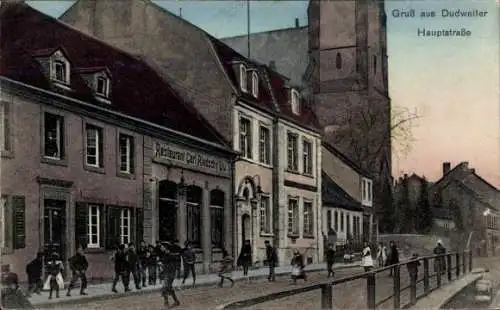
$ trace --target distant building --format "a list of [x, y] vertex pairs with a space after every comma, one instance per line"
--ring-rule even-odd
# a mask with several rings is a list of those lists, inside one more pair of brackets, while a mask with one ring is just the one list
[[307, 103], [301, 90], [290, 83], [288, 79], [262, 64], [247, 58], [204, 31], [148, 0], [143, 1], [129, 0], [122, 1], [102, 0], [98, 1], [78, 1], [62, 15], [60, 19], [83, 31], [137, 55], [156, 68], [157, 72], [181, 94], [192, 102], [194, 106], [224, 137], [240, 155], [235, 164], [234, 187], [235, 220], [231, 224], [234, 233], [232, 243], [227, 243], [227, 248], [237, 255], [245, 238], [252, 241], [254, 260], [262, 261], [265, 255], [264, 240], [270, 240], [277, 247], [281, 264], [288, 264], [293, 248], [304, 252], [308, 262], [322, 260], [321, 211], [321, 129], [314, 113]]
[[[25, 4], [3, 2], [0, 9], [2, 41], [0, 72], [1, 94], [1, 219], [2, 262], [11, 264], [14, 272], [25, 278], [25, 265], [40, 251], [59, 253], [64, 261], [74, 254], [77, 246], [84, 245], [90, 265], [88, 277], [98, 279], [111, 278], [113, 274], [112, 262], [108, 259], [118, 244], [133, 242], [180, 239], [192, 241], [197, 250], [197, 261], [213, 265], [212, 246], [221, 247], [232, 239], [232, 180], [234, 153], [222, 137], [147, 64], [128, 54], [99, 41], [37, 11]], [[198, 263], [196, 268], [203, 269], [203, 263]]]
[[322, 189], [323, 209], [323, 231], [326, 236], [332, 229], [336, 232], [337, 244], [344, 244], [349, 238], [356, 241], [369, 240], [373, 237], [373, 207], [372, 203], [373, 195], [372, 180], [368, 173], [367, 173], [332, 146], [323, 141], [322, 161], [323, 165]]
[[500, 234], [500, 191], [476, 173], [475, 169], [469, 167], [468, 162], [462, 162], [451, 169], [451, 165], [448, 161], [443, 164], [443, 176], [430, 187], [430, 192], [434, 206], [447, 209], [455, 224], [458, 231], [473, 233], [469, 236], [461, 236], [462, 244], [471, 238], [470, 247], [473, 249], [478, 247], [484, 250], [490, 251], [498, 247]]

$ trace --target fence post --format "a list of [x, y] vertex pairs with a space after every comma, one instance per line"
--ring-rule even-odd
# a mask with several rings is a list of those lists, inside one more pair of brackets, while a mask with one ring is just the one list
[[452, 279], [452, 258], [450, 253], [449, 252], [446, 256], [447, 263], [446, 261], [447, 267], [447, 275], [448, 281], [451, 281]]
[[460, 276], [460, 255], [458, 252], [455, 255], [456, 267], [456, 278], [458, 279]]
[[429, 284], [429, 260], [428, 258], [424, 258], [424, 294], [427, 295], [428, 295], [430, 289]]
[[333, 307], [333, 298], [332, 293], [333, 295], [332, 288], [333, 286], [330, 284], [325, 284], [321, 286], [321, 306], [323, 310], [327, 310], [325, 309], [331, 310]]
[[411, 270], [410, 277], [410, 303], [411, 305], [415, 305], [417, 300], [417, 286], [418, 268], [417, 262], [411, 262], [410, 264], [415, 265], [408, 269]]
[[399, 264], [394, 267], [393, 274], [393, 308], [396, 309], [400, 309], [400, 266]]
[[469, 250], [468, 257], [469, 268], [469, 272], [473, 271], [472, 270], [473, 261], [472, 260], [472, 251]]
[[370, 272], [367, 276], [367, 308], [370, 309], [375, 309], [376, 307], [376, 276], [375, 278], [376, 273], [374, 272]]
[[434, 258], [434, 265], [437, 267], [435, 268], [436, 276], [437, 288], [440, 288], [441, 286], [441, 279], [442, 273], [441, 275], [442, 265], [441, 267], [442, 263], [441, 259], [442, 257], [443, 256], [439, 256]]
[[465, 274], [467, 273], [466, 264], [466, 252], [464, 252], [466, 251], [462, 252], [461, 257], [462, 255], [462, 262], [461, 260], [462, 266], [462, 274], [466, 275]]

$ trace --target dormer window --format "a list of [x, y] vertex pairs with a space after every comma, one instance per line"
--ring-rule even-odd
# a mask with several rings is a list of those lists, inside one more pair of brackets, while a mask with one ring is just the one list
[[68, 86], [70, 83], [70, 65], [68, 61], [60, 50], [57, 50], [50, 58], [50, 77], [56, 84], [61, 85]]
[[294, 89], [292, 89], [291, 92], [291, 104], [292, 112], [297, 115], [301, 114], [300, 113], [300, 99], [298, 91]]
[[243, 92], [247, 92], [247, 70], [245, 66], [246, 65], [241, 64], [240, 67], [240, 88]]
[[107, 77], [103, 76], [97, 76], [96, 81], [96, 87], [95, 92], [96, 90], [96, 95], [101, 96], [107, 98], [109, 97], [109, 80]]
[[259, 78], [257, 72], [254, 71], [252, 74], [252, 95], [256, 98], [258, 97], [259, 91]]

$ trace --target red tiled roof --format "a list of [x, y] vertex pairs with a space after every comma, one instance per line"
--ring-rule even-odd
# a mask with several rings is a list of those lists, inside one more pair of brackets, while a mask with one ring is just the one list
[[[41, 13], [22, 3], [3, 3], [0, 9], [1, 44], [0, 57], [0, 75], [46, 90], [56, 91], [36, 57], [49, 56], [60, 48], [71, 63], [71, 91], [64, 91], [64, 95], [108, 108], [209, 141], [227, 145], [221, 135], [203, 119], [193, 106], [182, 100], [156, 72], [140, 60], [98, 40], [82, 33], [52, 18]], [[103, 104], [94, 98], [92, 91], [80, 75], [81, 70], [91, 70], [107, 68], [112, 75], [111, 86], [112, 92], [110, 105]]]
[[[280, 112], [280, 116], [292, 122], [317, 132], [321, 132], [318, 120], [312, 109], [308, 106], [306, 101], [302, 99], [301, 106], [301, 110], [300, 115], [293, 114], [289, 101], [289, 95], [290, 89], [286, 87], [285, 79], [278, 73], [269, 69], [268, 67], [257, 63], [243, 56], [221, 41], [208, 34], [207, 35], [215, 49], [223, 66], [235, 88], [239, 90], [239, 85], [237, 76], [238, 72], [235, 72], [234, 62], [241, 62], [248, 66], [266, 68], [265, 71], [269, 78], [272, 90], [277, 102]], [[269, 111], [276, 111], [269, 88], [262, 75], [262, 71], [259, 71], [259, 89], [261, 92], [259, 98], [255, 98], [249, 94], [240, 91], [240, 95], [245, 101], [259, 108]]]

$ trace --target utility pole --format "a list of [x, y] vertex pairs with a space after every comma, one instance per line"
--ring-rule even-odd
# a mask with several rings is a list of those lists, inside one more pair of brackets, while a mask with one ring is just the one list
[[250, 0], [247, 0], [247, 56], [250, 60]]

